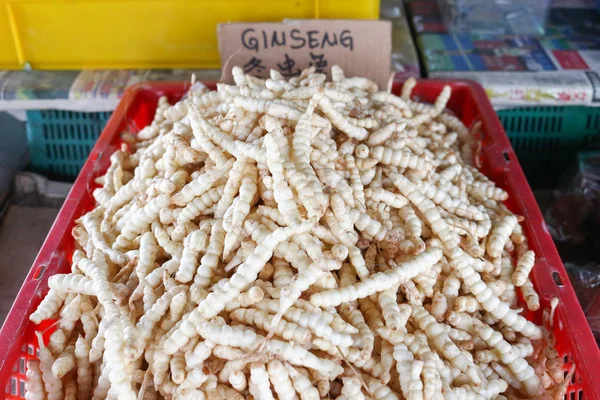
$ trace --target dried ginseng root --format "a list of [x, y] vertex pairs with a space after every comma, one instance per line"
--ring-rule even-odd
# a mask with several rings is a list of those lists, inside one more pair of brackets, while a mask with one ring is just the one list
[[[33, 323], [59, 319], [46, 344], [40, 339], [40, 359], [27, 362], [26, 398], [33, 399], [332, 399], [437, 399], [552, 398], [564, 394], [569, 378], [550, 334], [523, 317], [522, 310], [546, 308], [535, 289], [535, 252], [529, 249], [518, 217], [503, 206], [508, 194], [472, 166], [475, 140], [459, 119], [443, 112], [452, 90], [445, 86], [432, 106], [409, 100], [416, 81], [407, 82], [400, 97], [381, 91], [368, 78], [346, 77], [338, 66], [332, 67], [331, 82], [311, 68], [288, 80], [275, 70], [261, 80], [233, 67], [235, 85], [217, 84], [217, 91], [193, 91], [173, 106], [161, 97], [153, 121], [111, 157], [107, 174], [97, 179], [96, 208], [78, 219], [72, 233], [77, 242], [70, 273], [51, 276], [47, 295], [30, 318]], [[551, 320], [558, 305], [554, 300], [552, 311], [543, 310]]]

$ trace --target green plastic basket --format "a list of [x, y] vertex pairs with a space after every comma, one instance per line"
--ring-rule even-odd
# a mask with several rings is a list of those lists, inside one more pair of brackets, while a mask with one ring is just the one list
[[575, 162], [577, 153], [587, 145], [600, 138], [600, 108], [580, 106], [550, 106], [548, 107], [539, 107], [499, 110], [498, 115], [517, 155], [520, 163], [532, 188], [553, 188], [567, 168]]
[[27, 112], [27, 119], [26, 128], [29, 145], [30, 159], [30, 169], [35, 172], [39, 172], [53, 179], [62, 180], [74, 180], [85, 162], [96, 140], [100, 135], [112, 112], [79, 112], [59, 110], [36, 110]]

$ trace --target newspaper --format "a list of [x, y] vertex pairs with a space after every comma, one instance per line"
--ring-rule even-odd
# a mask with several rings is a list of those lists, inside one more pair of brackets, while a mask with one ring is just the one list
[[[190, 81], [193, 74], [199, 79], [215, 81], [219, 79], [220, 72], [215, 70], [87, 70], [85, 71], [0, 71], [0, 111], [12, 111], [42, 109], [63, 109], [75, 111], [83, 111], [96, 112], [113, 110], [116, 106], [127, 87], [138, 83], [150, 81]], [[17, 112], [16, 117], [22, 116]]]
[[434, 78], [469, 79], [479, 82], [485, 89], [495, 108], [541, 105], [577, 105], [600, 106], [600, 13], [593, 2], [582, 0], [568, 2], [564, 0], [554, 1], [549, 13], [549, 21], [544, 36], [506, 36], [463, 34], [454, 35], [447, 32], [442, 22], [435, 0], [414, 0], [409, 3], [409, 10], [417, 35], [417, 42], [421, 51], [427, 75]]

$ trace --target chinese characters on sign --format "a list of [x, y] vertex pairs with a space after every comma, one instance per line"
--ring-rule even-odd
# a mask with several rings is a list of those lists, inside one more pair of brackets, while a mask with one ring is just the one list
[[262, 60], [259, 59], [253, 56], [247, 63], [243, 64], [242, 68], [245, 73], [262, 73], [265, 69], [265, 68], [262, 64]]
[[310, 51], [310, 56], [312, 60], [309, 64], [309, 66], [314, 66], [316, 70], [316, 72], [320, 73], [324, 72], [324, 69], [328, 66], [328, 62], [324, 59], [324, 54], [315, 54], [311, 52]]
[[[301, 72], [300, 68], [296, 67], [296, 62], [286, 53], [283, 62], [275, 64], [277, 68], [286, 79], [291, 77], [298, 76]], [[242, 68], [245, 73], [250, 73], [259, 74], [265, 71], [266, 67], [262, 64], [262, 60], [252, 56], [248, 61], [242, 64]], [[324, 54], [316, 54], [309, 52], [310, 56], [313, 61], [309, 62], [309, 66], [314, 66], [317, 73], [323, 73], [328, 64]]]
[[293, 59], [292, 60], [286, 52], [285, 56], [285, 60], [282, 64], [278, 63], [277, 67], [282, 74], [286, 79], [299, 75], [301, 71], [300, 70], [299, 68], [293, 69], [296, 64], [296, 63]]

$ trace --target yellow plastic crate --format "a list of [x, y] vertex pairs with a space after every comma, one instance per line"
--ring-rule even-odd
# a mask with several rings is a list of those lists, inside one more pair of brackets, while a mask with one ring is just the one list
[[220, 66], [216, 33], [217, 23], [248, 21], [280, 21], [286, 18], [300, 19], [311, 18], [377, 19], [379, 15], [379, 0], [133, 0], [0, 0], [0, 69], [20, 69], [27, 63], [34, 69], [146, 68], [216, 68]]

